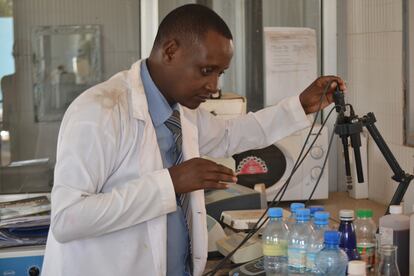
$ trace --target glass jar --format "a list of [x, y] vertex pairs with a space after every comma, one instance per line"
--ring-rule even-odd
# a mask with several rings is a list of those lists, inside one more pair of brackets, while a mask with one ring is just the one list
[[382, 245], [380, 248], [380, 260], [377, 271], [377, 275], [380, 276], [399, 276], [401, 275], [398, 268], [396, 260], [396, 256], [397, 246], [391, 245]]

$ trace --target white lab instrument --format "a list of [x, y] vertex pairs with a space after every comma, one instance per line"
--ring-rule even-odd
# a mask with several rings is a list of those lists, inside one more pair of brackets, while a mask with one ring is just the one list
[[207, 221], [208, 237], [208, 251], [209, 255], [215, 254], [218, 251], [216, 243], [217, 241], [226, 237], [226, 235], [223, 229], [219, 223], [212, 217], [209, 215], [206, 216]]
[[[308, 156], [293, 176], [282, 200], [302, 200], [307, 199], [312, 191], [321, 170], [323, 162], [327, 152], [328, 144], [328, 129], [324, 127], [318, 139], [310, 151]], [[271, 158], [284, 160], [277, 160], [274, 162], [286, 162], [285, 170], [281, 172], [276, 183], [272, 184], [266, 183], [266, 195], [267, 201], [271, 201], [286, 181], [305, 141], [310, 128], [305, 128], [275, 143], [275, 145], [281, 153], [279, 156], [270, 156], [273, 154], [268, 154]], [[200, 106], [221, 118], [230, 119], [245, 114], [246, 110], [246, 99], [234, 93], [224, 93], [220, 99], [209, 99]], [[312, 199], [324, 199], [328, 198], [328, 182], [329, 162], [327, 161], [324, 172]], [[212, 159], [231, 168], [237, 170], [240, 164], [236, 163], [236, 167], [233, 167], [233, 158], [225, 159]], [[262, 165], [264, 161], [260, 159], [246, 159], [244, 164], [254, 163], [259, 169], [264, 168], [267, 164]], [[314, 139], [321, 125], [316, 125], [312, 133], [308, 144]], [[264, 182], [260, 177], [249, 187], [253, 188], [254, 184]], [[262, 208], [258, 206], [259, 207], [233, 208], [234, 209], [243, 209]], [[272, 171], [261, 170], [265, 173], [276, 173]], [[214, 216], [218, 221], [221, 211], [218, 216]], [[291, 92], [298, 93], [299, 89]], [[284, 95], [285, 97], [292, 95]], [[239, 176], [240, 180], [243, 177]], [[240, 182], [239, 184], [246, 185]]]
[[[230, 259], [234, 263], [244, 263], [260, 257], [262, 256], [262, 246], [261, 241], [256, 234], [248, 240], [245, 244], [238, 249]], [[226, 256], [236, 248], [242, 241], [247, 234], [239, 232], [241, 233], [234, 233], [227, 237], [217, 241], [217, 247], [220, 253]]]
[[[253, 228], [253, 227], [266, 210], [267, 209], [259, 209], [257, 210], [239, 210], [223, 211], [221, 215], [220, 221], [227, 226], [231, 227], [235, 231], [247, 231]], [[283, 210], [283, 217], [286, 218], [290, 216], [290, 212], [284, 209]], [[263, 219], [264, 221], [267, 217], [267, 213]], [[266, 226], [263, 225], [262, 229]]]
[[[322, 170], [323, 162], [327, 152], [328, 144], [328, 130], [325, 126], [321, 132], [319, 137], [311, 149], [308, 155], [291, 179], [288, 187], [281, 201], [296, 200], [301, 200], [308, 199], [313, 189]], [[267, 188], [266, 192], [268, 201], [272, 200], [288, 178], [299, 155], [301, 149], [306, 140], [310, 128], [306, 128], [294, 134], [279, 141], [275, 144], [281, 151], [286, 161], [286, 168], [281, 178], [273, 185]], [[328, 175], [329, 169], [329, 162], [327, 162], [318, 186], [313, 194], [312, 199], [324, 199], [328, 198], [329, 187], [328, 184], [329, 179]], [[312, 142], [321, 126], [317, 124], [314, 128], [308, 141], [308, 145]]]
[[207, 214], [213, 217], [214, 219], [219, 220], [222, 212], [228, 210], [261, 209], [261, 197], [260, 193], [254, 190], [244, 186], [237, 184], [230, 184], [229, 188], [224, 190], [211, 190], [205, 192], [205, 201]]

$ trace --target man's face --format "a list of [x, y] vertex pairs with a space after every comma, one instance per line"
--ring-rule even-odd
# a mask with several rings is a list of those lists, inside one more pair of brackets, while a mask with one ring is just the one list
[[196, 108], [218, 90], [218, 82], [220, 77], [229, 66], [233, 53], [233, 46], [232, 41], [213, 31], [208, 31], [201, 40], [189, 47], [184, 45], [179, 45], [173, 56], [172, 60], [167, 69], [169, 82], [168, 86], [164, 89], [163, 94], [170, 103], [178, 103], [191, 109]]

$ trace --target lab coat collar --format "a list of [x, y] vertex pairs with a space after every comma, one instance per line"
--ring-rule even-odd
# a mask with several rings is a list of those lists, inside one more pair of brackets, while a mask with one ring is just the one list
[[153, 123], [156, 128], [165, 123], [170, 116], [172, 115], [173, 111], [172, 107], [169, 104], [164, 96], [158, 88], [154, 82], [148, 70], [146, 63], [147, 60], [143, 60], [140, 65], [141, 73], [141, 80], [143, 84], [148, 102], [148, 106], [151, 117]]
[[130, 69], [127, 73], [127, 82], [131, 92], [132, 108], [133, 114], [132, 114], [134, 118], [145, 121], [151, 120], [148, 110], [147, 98], [146, 98], [142, 81], [140, 77], [140, 63], [146, 60], [139, 60], [132, 65]]
[[[141, 62], [145, 62], [145, 58], [144, 60], [140, 60], [133, 64], [130, 69], [127, 73], [127, 80], [131, 93], [133, 117], [140, 120], [146, 121], [151, 119], [148, 108], [148, 104], [144, 89], [144, 86], [141, 77]], [[181, 123], [185, 125], [184, 129], [188, 129], [192, 132], [197, 133], [197, 129], [195, 120], [195, 113], [194, 111], [184, 107], [177, 103], [173, 109], [180, 111], [181, 117]], [[194, 117], [190, 120], [186, 119], [186, 115], [190, 115], [190, 117]]]

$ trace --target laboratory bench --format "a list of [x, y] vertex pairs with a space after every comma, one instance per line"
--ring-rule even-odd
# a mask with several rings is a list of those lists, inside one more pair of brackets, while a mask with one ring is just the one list
[[[322, 205], [326, 208], [324, 209], [329, 212], [331, 216], [331, 221], [330, 225], [332, 229], [337, 229], [339, 225], [339, 210], [344, 209], [351, 209], [356, 211], [358, 209], [369, 209], [373, 210], [373, 219], [377, 225], [380, 217], [385, 214], [387, 206], [373, 201], [368, 199], [356, 199], [349, 197], [347, 192], [331, 192], [328, 199], [320, 200], [312, 200], [310, 205]], [[234, 264], [228, 261], [224, 266], [216, 275], [228, 275], [229, 271], [241, 265], [242, 264]], [[208, 259], [205, 271], [206, 272], [210, 271], [217, 264], [223, 259], [219, 257], [215, 258]], [[291, 202], [283, 202], [279, 205], [282, 207], [288, 209]]]

